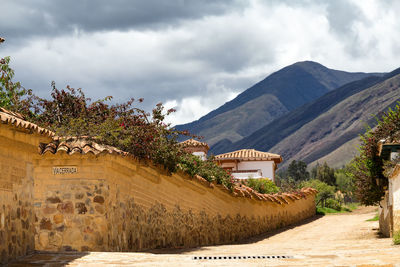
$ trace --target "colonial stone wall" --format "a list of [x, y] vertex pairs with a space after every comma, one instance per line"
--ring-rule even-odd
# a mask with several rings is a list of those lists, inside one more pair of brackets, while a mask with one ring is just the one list
[[[92, 147], [83, 142], [76, 148], [61, 147], [52, 150], [51, 137], [52, 133], [8, 114], [0, 113], [0, 209], [0, 262], [4, 263], [35, 250], [53, 251], [138, 251], [155, 248], [170, 247], [193, 247], [203, 245], [221, 244], [233, 242], [302, 220], [315, 214], [315, 191], [306, 190], [296, 195], [269, 196], [257, 194], [251, 191], [238, 189], [232, 192], [221, 186], [209, 183], [200, 177], [192, 178], [182, 173], [169, 175], [160, 168], [139, 162], [130, 156], [115, 149]], [[40, 143], [48, 143], [39, 150], [45, 154], [38, 153]]]
[[[300, 221], [315, 214], [314, 193], [303, 194], [299, 199], [282, 197], [282, 201], [267, 201], [250, 194], [245, 197], [241, 197], [213, 184], [181, 174], [168, 175], [157, 167], [144, 165], [131, 158], [118, 155], [102, 154], [97, 156], [90, 154], [83, 155], [79, 154], [69, 155], [58, 152], [54, 155], [49, 153], [40, 157], [35, 163], [35, 177], [34, 202], [37, 219], [35, 226], [37, 234], [36, 240], [36, 250], [67, 250], [138, 251], [155, 248], [170, 247], [193, 247], [197, 246], [230, 243]], [[76, 168], [77, 173], [54, 174], [53, 168], [59, 166]]]
[[[89, 155], [83, 156], [64, 156], [60, 153], [55, 156], [42, 158], [38, 157], [35, 163], [34, 209], [37, 219], [35, 223], [36, 234], [35, 238], [36, 250], [55, 251], [61, 250], [66, 251], [76, 250], [81, 251], [98, 251], [109, 250], [107, 246], [107, 237], [108, 233], [106, 212], [105, 199], [109, 197], [109, 183], [106, 178], [107, 172], [104, 166], [105, 161]], [[54, 174], [53, 167], [68, 167], [72, 166], [77, 168], [77, 173]]]
[[33, 156], [37, 154], [39, 142], [50, 140], [28, 130], [18, 129], [9, 125], [0, 124], [0, 226], [0, 263], [5, 263], [8, 261], [24, 255], [34, 250], [34, 223], [35, 217], [33, 209]]

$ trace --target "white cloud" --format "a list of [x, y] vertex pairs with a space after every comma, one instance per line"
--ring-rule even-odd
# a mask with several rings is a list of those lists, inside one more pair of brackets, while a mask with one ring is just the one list
[[[351, 71], [389, 71], [398, 67], [400, 60], [400, 16], [400, 5], [394, 1], [391, 5], [381, 1], [339, 1], [335, 2], [315, 1], [258, 1], [254, 0], [227, 11], [198, 15], [188, 18], [181, 12], [179, 23], [166, 23], [163, 27], [129, 28], [127, 24], [99, 29], [94, 28], [88, 31], [77, 25], [74, 30], [56, 34], [35, 34], [17, 44], [8, 39], [0, 48], [0, 56], [10, 55], [19, 80], [27, 87], [32, 88], [42, 96], [49, 95], [50, 81], [55, 80], [60, 88], [68, 84], [74, 87], [83, 87], [90, 97], [102, 97], [113, 94], [117, 100], [144, 97], [147, 109], [156, 103], [163, 102], [168, 106], [175, 106], [179, 109], [169, 120], [174, 124], [192, 121], [218, 107], [272, 72], [297, 61], [314, 60], [328, 67]], [[29, 17], [19, 21], [21, 32], [25, 33], [29, 27]], [[16, 12], [19, 7], [14, 4], [10, 8]], [[29, 12], [29, 7], [23, 7], [24, 13]], [[337, 13], [347, 9], [352, 8], [349, 12]], [[45, 8], [46, 2], [41, 7]]]

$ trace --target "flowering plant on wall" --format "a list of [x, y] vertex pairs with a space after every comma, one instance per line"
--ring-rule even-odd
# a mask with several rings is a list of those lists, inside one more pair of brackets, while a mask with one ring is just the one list
[[197, 174], [209, 181], [214, 181], [229, 188], [233, 187], [232, 177], [210, 160], [203, 162], [196, 157], [183, 151], [177, 140], [179, 135], [192, 136], [186, 131], [177, 131], [169, 124], [164, 122], [165, 118], [176, 110], [172, 109], [166, 110], [160, 102], [149, 113], [136, 105], [143, 102], [143, 98], [136, 100], [132, 98], [122, 103], [111, 103], [112, 96], [94, 101], [86, 97], [82, 89], [75, 89], [69, 86], [64, 89], [59, 90], [53, 81], [50, 99], [41, 98], [34, 95], [31, 90], [26, 90], [18, 83], [12, 81], [14, 74], [13, 70], [9, 67], [9, 57], [0, 61], [1, 74], [0, 79], [0, 106], [22, 114], [28, 120], [53, 131], [62, 138], [72, 137], [83, 138], [102, 144], [113, 146], [130, 153], [140, 159], [145, 159], [164, 166], [170, 172], [174, 172], [179, 168], [193, 175]]
[[378, 123], [376, 127], [372, 129], [368, 129], [365, 134], [361, 135], [360, 155], [354, 158], [350, 167], [351, 172], [355, 181], [355, 193], [362, 204], [369, 205], [373, 205], [378, 204], [384, 194], [384, 190], [387, 185], [387, 177], [384, 176], [391, 171], [387, 169], [394, 166], [390, 163], [386, 164], [386, 172], [385, 171], [385, 163], [378, 154], [378, 142], [383, 139], [387, 139], [400, 140], [400, 107], [398, 103], [394, 109], [389, 108], [388, 111], [383, 114], [380, 119], [377, 119]]

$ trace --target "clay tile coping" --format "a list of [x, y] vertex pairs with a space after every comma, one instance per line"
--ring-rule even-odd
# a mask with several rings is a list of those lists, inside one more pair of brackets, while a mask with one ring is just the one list
[[97, 155], [102, 153], [109, 154], [116, 154], [124, 156], [128, 156], [132, 154], [118, 149], [114, 147], [97, 143], [90, 139], [86, 137], [54, 137], [52, 142], [45, 144], [40, 144], [40, 154], [45, 154], [48, 152], [55, 154], [61, 152], [63, 152], [69, 155], [78, 154], [87, 154], [91, 153]]
[[180, 143], [182, 147], [205, 147], [208, 151], [209, 149], [209, 147], [207, 143], [198, 141], [194, 139], [189, 139]]
[[4, 124], [8, 124], [12, 126], [17, 128], [21, 128], [27, 130], [32, 131], [39, 134], [51, 137], [55, 136], [54, 132], [51, 131], [47, 129], [40, 127], [37, 125], [28, 121], [26, 121], [24, 117], [20, 114], [15, 112], [9, 111], [3, 108], [0, 108], [0, 121]]
[[235, 151], [217, 155], [215, 156], [215, 160], [220, 161], [230, 160], [249, 161], [270, 161], [272, 160], [276, 162], [274, 163], [280, 163], [282, 162], [282, 158], [280, 155], [267, 152], [258, 151], [254, 149], [243, 149]]

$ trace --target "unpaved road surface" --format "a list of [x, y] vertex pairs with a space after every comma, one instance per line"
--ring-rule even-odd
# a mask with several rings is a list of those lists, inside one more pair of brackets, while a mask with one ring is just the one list
[[61, 254], [36, 254], [9, 265], [12, 266], [108, 266], [400, 266], [400, 246], [393, 246], [391, 238], [381, 238], [378, 234], [378, 221], [367, 222], [367, 220], [374, 217], [377, 209], [373, 207], [363, 207], [352, 213], [323, 216], [316, 216], [304, 223], [249, 240], [242, 244], [203, 247], [187, 250], [158, 250], [147, 253], [112, 253], [100, 252]]

